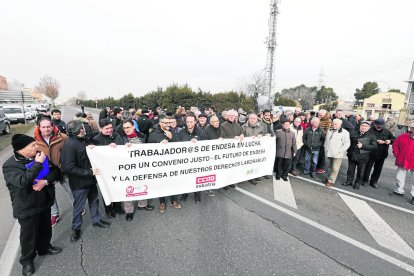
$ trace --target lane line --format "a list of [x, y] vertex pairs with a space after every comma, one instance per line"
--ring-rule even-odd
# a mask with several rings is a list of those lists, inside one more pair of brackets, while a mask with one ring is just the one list
[[410, 259], [414, 260], [414, 251], [381, 217], [364, 201], [353, 197], [342, 194], [339, 195], [347, 205], [368, 231], [378, 244], [397, 253], [405, 256]]
[[4, 248], [0, 258], [0, 275], [11, 275], [12, 269], [13, 267], [18, 254], [20, 243], [19, 237], [20, 231], [20, 226], [18, 222], [16, 220], [11, 232], [10, 233], [8, 240]]
[[282, 180], [278, 180], [273, 176], [274, 199], [282, 203], [295, 209], [297, 209], [297, 207], [294, 195], [289, 178], [287, 182]]
[[414, 267], [395, 258], [371, 247], [351, 238], [336, 231], [320, 224], [285, 208], [258, 196], [236, 186], [236, 190], [261, 202], [277, 210], [286, 214], [318, 229], [337, 238], [354, 246], [359, 248], [364, 251], [380, 258], [409, 272], [414, 274]]
[[348, 194], [357, 197], [385, 206], [414, 215], [414, 211], [412, 210], [401, 207], [385, 202], [375, 199], [361, 195], [338, 188], [334, 187], [329, 188], [325, 185], [316, 181], [312, 180], [299, 176], [292, 176], [292, 177], [303, 180], [326, 188], [338, 191], [338, 192]]

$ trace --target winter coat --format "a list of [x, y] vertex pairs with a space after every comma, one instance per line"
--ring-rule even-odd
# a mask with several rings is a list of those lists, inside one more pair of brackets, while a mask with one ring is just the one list
[[357, 121], [354, 115], [349, 115], [347, 119], [348, 123], [352, 126], [352, 129], [355, 129], [357, 122]]
[[66, 134], [67, 132], [66, 123], [62, 120], [57, 120], [53, 119], [51, 120], [54, 125], [58, 128], [60, 132]]
[[178, 136], [175, 132], [171, 131], [172, 135], [172, 137], [171, 139], [167, 137], [161, 129], [162, 128], [157, 128], [151, 133], [148, 139], [148, 143], [159, 143], [163, 141], [163, 140], [167, 140], [169, 142], [178, 142], [179, 140]]
[[128, 138], [124, 131], [120, 136], [123, 142], [123, 144], [131, 143], [132, 144], [141, 144], [145, 143], [146, 137], [145, 135], [135, 130], [136, 134], [137, 132], [137, 137], [132, 138]]
[[273, 136], [276, 134], [274, 133], [275, 131], [273, 122], [267, 122], [264, 120], [263, 119], [260, 123], [264, 126], [265, 126], [266, 130], [266, 133], [272, 134], [270, 135]]
[[61, 152], [63, 145], [66, 141], [68, 138], [65, 134], [61, 133], [60, 133], [59, 129], [55, 126], [51, 137], [49, 141], [49, 144], [44, 140], [41, 134], [39, 127], [36, 127], [34, 132], [34, 136], [36, 140], [36, 143], [40, 151], [41, 151], [46, 155], [47, 155], [50, 161], [60, 168], [61, 168], [60, 158]]
[[306, 150], [313, 151], [319, 151], [322, 146], [323, 146], [324, 142], [325, 135], [322, 129], [318, 127], [315, 131], [313, 130], [312, 125], [305, 130], [305, 131], [303, 135], [303, 143], [305, 147]]
[[[378, 131], [375, 127], [372, 127], [368, 132], [372, 134], [376, 137], [376, 140], [390, 140], [391, 144], [395, 141], [395, 137], [394, 136], [389, 130], [384, 128]], [[370, 158], [375, 159], [383, 159], [387, 158], [388, 155], [389, 145], [385, 144], [377, 144], [377, 150], [370, 153]]]
[[204, 134], [206, 139], [206, 140], [210, 140], [219, 139], [220, 137], [220, 126], [217, 128], [216, 128], [211, 125], [209, 125], [205, 130]]
[[114, 143], [117, 145], [123, 145], [123, 143], [122, 139], [118, 133], [114, 132], [109, 137], [108, 135], [104, 135], [101, 133], [100, 133], [93, 138], [93, 142], [92, 143], [97, 146], [103, 146], [108, 145], [112, 143]]
[[[377, 145], [375, 137], [372, 133], [366, 132], [362, 134], [358, 131], [354, 131], [350, 133], [350, 138], [351, 144], [349, 148], [348, 147], [347, 155], [349, 159], [355, 162], [366, 162], [369, 160], [370, 152], [373, 151], [377, 150]], [[359, 141], [362, 145], [362, 147], [360, 148], [356, 147]]]
[[296, 142], [297, 149], [300, 149], [303, 145], [303, 134], [304, 130], [303, 130], [302, 126], [300, 126], [297, 128], [295, 128], [294, 124], [293, 126], [293, 122], [290, 126], [290, 130], [295, 134]]
[[264, 135], [268, 133], [267, 130], [267, 125], [266, 125], [263, 123], [258, 122], [254, 125], [253, 126], [248, 122], [241, 126], [243, 134], [246, 137], [250, 137], [254, 136], [256, 137], [260, 135]]
[[179, 141], [190, 141], [193, 139], [195, 139], [199, 141], [201, 140], [205, 140], [204, 136], [196, 126], [191, 133], [190, 133], [186, 127], [182, 128], [184, 129], [181, 129], [178, 135]]
[[149, 131], [153, 126], [152, 120], [150, 120], [148, 116], [144, 115], [141, 116], [141, 117], [137, 119], [138, 125], [140, 132], [144, 134], [148, 137], [149, 135]]
[[69, 183], [71, 190], [83, 189], [96, 184], [96, 179], [93, 174], [92, 167], [86, 152], [86, 147], [88, 144], [87, 140], [83, 137], [72, 136], [65, 143], [62, 148], [61, 155], [61, 160], [62, 168], [63, 172], [67, 174], [69, 179]]
[[29, 159], [15, 152], [14, 155], [9, 158], [3, 165], [3, 173], [6, 184], [9, 191], [13, 210], [13, 217], [17, 219], [23, 219], [50, 210], [49, 208], [53, 205], [55, 196], [55, 188], [53, 183], [60, 177], [60, 172], [57, 166], [50, 162], [49, 163], [49, 173], [45, 178], [49, 184], [39, 191], [33, 190], [33, 182], [42, 169], [42, 164], [37, 162], [34, 163], [30, 168], [26, 168], [26, 164], [30, 163], [34, 159]]
[[414, 137], [412, 136], [408, 133], [404, 133], [397, 137], [397, 138], [393, 144], [393, 152], [396, 159], [395, 164], [397, 166], [406, 170], [414, 170]]
[[280, 129], [275, 132], [276, 138], [276, 157], [279, 157], [287, 159], [292, 159], [295, 154], [297, 149], [296, 142], [295, 134], [289, 129], [285, 130], [284, 129]]
[[[329, 129], [332, 128], [332, 120], [329, 112], [326, 112], [326, 115], [322, 118], [320, 118], [320, 121], [319, 128], [323, 130], [324, 134], [326, 134]], [[309, 128], [313, 127], [310, 124]]]
[[328, 131], [326, 136], [324, 145], [325, 151], [327, 157], [336, 158], [342, 158], [344, 157], [346, 152], [350, 146], [350, 137], [349, 132], [342, 128], [341, 128], [337, 130], [331, 129]]
[[233, 138], [242, 134], [242, 129], [238, 123], [236, 122], [225, 121], [220, 127], [221, 128], [220, 133], [221, 137], [226, 139], [227, 138]]

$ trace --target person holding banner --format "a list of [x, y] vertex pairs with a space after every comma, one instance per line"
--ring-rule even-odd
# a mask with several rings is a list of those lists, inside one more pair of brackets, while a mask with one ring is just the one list
[[[145, 143], [145, 135], [139, 132], [135, 129], [133, 119], [125, 119], [121, 125], [123, 129], [123, 133], [121, 136], [124, 143], [127, 147], [133, 144], [141, 144]], [[124, 209], [126, 213], [126, 221], [132, 221], [134, 216], [134, 209], [135, 201], [124, 201]], [[138, 210], [145, 210], [150, 211], [154, 210], [154, 206], [148, 205], [148, 200], [138, 200]]]
[[[252, 113], [247, 116], [247, 122], [243, 125], [242, 126], [243, 135], [246, 137], [262, 137], [262, 136], [267, 134], [272, 135], [267, 131], [269, 131], [270, 127], [267, 127], [267, 123], [262, 123], [258, 121], [258, 116], [254, 113]], [[251, 184], [256, 185], [259, 180], [260, 182], [260, 178], [250, 179], [249, 181]], [[270, 125], [271, 127], [271, 122]]]
[[[195, 142], [201, 140], [205, 140], [205, 136], [201, 133], [201, 129], [198, 127], [196, 127], [196, 117], [193, 113], [189, 113], [185, 118], [185, 127], [180, 131], [178, 136], [180, 141], [190, 141], [194, 143]], [[194, 197], [195, 203], [199, 203], [201, 200], [200, 192], [194, 192]], [[185, 202], [188, 196], [187, 192], [186, 194], [181, 194], [181, 202]]]
[[[116, 147], [116, 145], [122, 145], [124, 144], [119, 134], [113, 131], [113, 126], [112, 122], [108, 119], [104, 119], [99, 122], [99, 126], [101, 131], [98, 135], [93, 138], [93, 144], [97, 146], [105, 146]], [[105, 212], [108, 218], [115, 218], [116, 214], [121, 215], [125, 213], [121, 206], [121, 202], [114, 202], [109, 205], [105, 205]]]
[[68, 123], [67, 126], [69, 137], [62, 148], [61, 155], [62, 172], [67, 174], [69, 178], [69, 184], [74, 198], [72, 224], [71, 242], [76, 242], [81, 238], [82, 211], [87, 199], [93, 227], [107, 228], [111, 225], [102, 219], [99, 210], [99, 201], [97, 183], [95, 175], [99, 174], [99, 169], [93, 169], [87, 155], [86, 148], [89, 144], [87, 139], [85, 139], [86, 131], [81, 121], [73, 120]]
[[[237, 111], [233, 110], [228, 110], [227, 113], [227, 119], [220, 127], [220, 137], [224, 139], [238, 139], [242, 140], [244, 137], [242, 130], [242, 129], [238, 123], [237, 124], [236, 118], [238, 115]], [[237, 187], [233, 184], [230, 185], [222, 188], [226, 190], [230, 189], [228, 187], [232, 188], [236, 188]]]
[[[171, 117], [165, 116], [159, 116], [159, 127], [155, 129], [150, 135], [148, 139], [148, 143], [161, 143], [178, 142], [179, 139], [176, 133], [171, 131], [170, 130]], [[181, 209], [181, 206], [180, 202], [176, 200], [175, 195], [170, 196], [170, 203], [173, 207], [177, 209]], [[160, 213], [164, 213], [166, 209], [165, 197], [159, 198], [160, 202], [160, 206], [159, 207]]]
[[34, 138], [23, 134], [15, 134], [12, 138], [13, 155], [3, 164], [3, 173], [6, 184], [10, 194], [13, 210], [13, 217], [17, 219], [20, 225], [20, 236], [21, 256], [19, 260], [23, 267], [22, 270], [22, 275], [31, 275], [35, 272], [33, 261], [36, 255], [54, 255], [60, 253], [62, 248], [51, 246], [52, 230], [50, 220], [51, 206], [53, 205], [55, 194], [55, 188], [53, 184], [60, 176], [60, 170], [52, 163], [47, 161], [47, 156], [42, 152], [38, 152], [38, 147]]

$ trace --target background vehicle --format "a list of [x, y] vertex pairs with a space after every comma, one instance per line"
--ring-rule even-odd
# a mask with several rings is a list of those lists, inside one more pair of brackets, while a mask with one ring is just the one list
[[20, 123], [24, 124], [26, 123], [25, 114], [23, 110], [23, 107], [18, 105], [6, 105], [8, 106], [3, 106], [3, 108], [2, 110], [6, 115], [10, 121], [10, 123]]
[[10, 132], [10, 122], [9, 120], [2, 110], [0, 110], [0, 131], [4, 134], [9, 134]]

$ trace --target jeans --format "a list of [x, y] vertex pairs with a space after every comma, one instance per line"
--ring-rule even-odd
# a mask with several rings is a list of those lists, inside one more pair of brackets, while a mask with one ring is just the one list
[[[406, 174], [408, 170], [403, 169], [405, 168], [397, 167], [396, 181], [396, 185], [394, 190], [396, 193], [403, 194], [405, 193], [404, 189], [406, 177]], [[411, 177], [412, 175], [411, 184], [411, 194], [414, 198], [414, 180], [413, 171], [411, 171]]]
[[92, 223], [96, 223], [100, 222], [101, 218], [99, 211], [99, 200], [97, 186], [93, 185], [87, 188], [72, 190], [74, 201], [73, 210], [72, 229], [77, 230], [81, 228], [82, 220], [82, 211], [84, 207], [87, 199], [88, 201], [89, 207]]
[[306, 150], [305, 153], [305, 163], [304, 174], [310, 174], [314, 175], [317, 167], [319, 155], [319, 151], [314, 151]]

